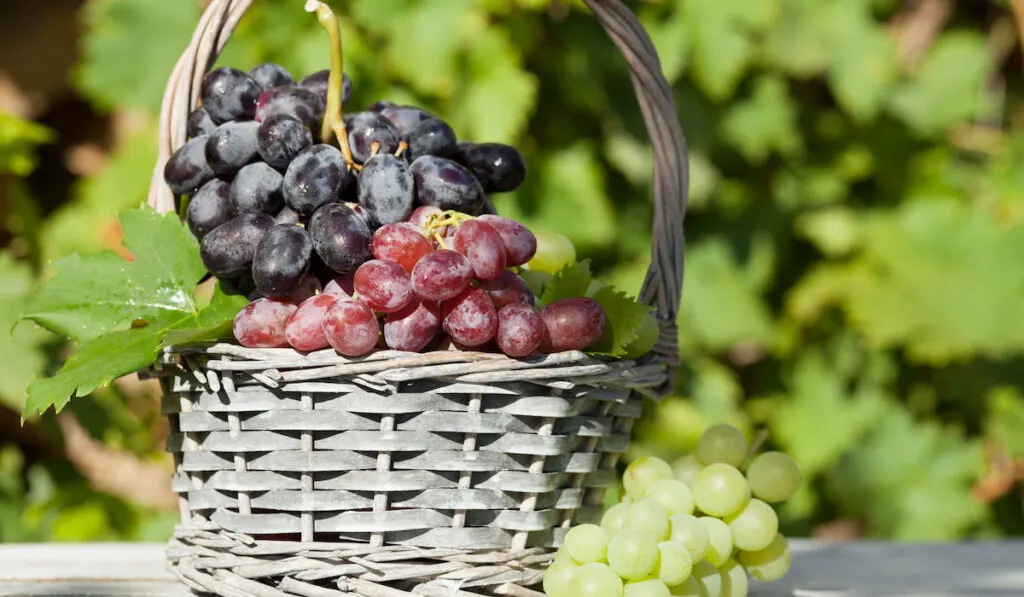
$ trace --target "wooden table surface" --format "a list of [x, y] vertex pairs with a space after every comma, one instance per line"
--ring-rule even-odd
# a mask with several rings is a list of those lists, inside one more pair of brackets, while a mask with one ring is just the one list
[[[1024, 597], [1024, 541], [938, 545], [907, 545], [865, 542], [831, 544], [797, 540], [792, 542], [794, 557], [793, 567], [785, 579], [773, 584], [754, 584], [751, 596], [776, 597], [874, 597], [917, 596], [924, 597], [1011, 596]], [[163, 546], [156, 544], [0, 544], [0, 597], [87, 596], [187, 597], [192, 594], [172, 579], [165, 569]]]

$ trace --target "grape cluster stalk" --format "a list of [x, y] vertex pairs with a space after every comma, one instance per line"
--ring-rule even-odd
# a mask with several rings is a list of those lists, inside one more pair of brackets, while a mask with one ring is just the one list
[[570, 529], [544, 577], [543, 586], [548, 597], [747, 597], [750, 577], [763, 581], [777, 581], [788, 571], [792, 557], [785, 537], [778, 531], [779, 521], [772, 504], [790, 499], [801, 485], [801, 474], [795, 461], [785, 453], [771, 451], [757, 454], [757, 446], [750, 448], [742, 431], [727, 425], [716, 425], [703, 432], [696, 452], [670, 464], [653, 456], [636, 459], [626, 468], [622, 481], [626, 496], [606, 511], [599, 525], [583, 524]]
[[591, 298], [577, 297], [542, 305], [522, 276], [528, 270], [551, 273], [575, 261], [575, 251], [566, 237], [551, 233], [536, 235], [522, 224], [494, 213], [491, 196], [519, 189], [528, 173], [523, 155], [511, 145], [460, 141], [451, 126], [438, 116], [418, 107], [377, 100], [361, 111], [348, 112], [354, 85], [344, 72], [338, 21], [324, 3], [311, 0], [306, 9], [315, 13], [331, 39], [331, 67], [298, 80], [279, 64], [266, 63], [246, 72], [226, 66], [210, 71], [202, 81], [200, 102], [188, 119], [188, 141], [169, 160], [164, 171], [165, 182], [182, 198], [180, 212], [199, 242], [202, 261], [210, 273], [246, 295], [251, 302], [235, 318], [234, 335], [241, 345], [254, 348], [291, 347], [304, 352], [330, 348], [345, 356], [361, 356], [381, 347], [413, 352], [444, 348], [498, 351], [518, 359], [535, 353], [587, 349], [601, 337], [608, 324], [602, 307]]

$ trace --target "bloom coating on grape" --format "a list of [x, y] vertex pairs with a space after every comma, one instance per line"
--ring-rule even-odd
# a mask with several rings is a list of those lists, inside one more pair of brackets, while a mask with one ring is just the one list
[[419, 123], [408, 136], [409, 152], [409, 159], [414, 160], [423, 155], [433, 155], [443, 157], [448, 157], [454, 153], [457, 141], [456, 134], [448, 124], [439, 118], [429, 118]]
[[366, 163], [374, 154], [374, 146], [379, 145], [377, 153], [393, 154], [398, 148], [400, 140], [399, 135], [390, 122], [378, 113], [372, 112], [363, 112], [352, 115], [346, 124], [349, 135], [349, 144], [354, 158], [361, 163]]
[[534, 295], [528, 284], [522, 278], [505, 269], [499, 277], [494, 280], [481, 282], [480, 287], [486, 291], [499, 311], [507, 305], [514, 304], [520, 304], [530, 306], [534, 306]]
[[439, 250], [422, 257], [414, 268], [411, 277], [414, 290], [423, 299], [435, 301], [443, 301], [454, 298], [468, 288], [472, 279], [472, 270], [466, 257], [460, 253], [449, 250]]
[[216, 175], [223, 178], [232, 176], [243, 167], [258, 157], [257, 131], [260, 125], [252, 120], [242, 122], [229, 122], [221, 125], [210, 135], [205, 148], [207, 162]]
[[223, 224], [203, 237], [200, 246], [200, 255], [207, 270], [219, 277], [236, 277], [250, 272], [257, 247], [267, 231], [274, 226], [273, 218], [264, 213], [250, 212], [236, 217]]
[[280, 172], [263, 162], [256, 162], [243, 167], [235, 177], [230, 186], [229, 196], [235, 215], [250, 212], [262, 212], [270, 214], [279, 212], [283, 206], [283, 198], [281, 190], [283, 178]]
[[499, 277], [505, 270], [506, 261], [504, 244], [501, 237], [495, 229], [485, 222], [478, 220], [470, 220], [462, 223], [456, 230], [454, 237], [454, 246], [455, 250], [466, 255], [476, 277], [482, 280], [493, 280]]
[[278, 212], [275, 218], [275, 224], [298, 224], [301, 220], [299, 214], [287, 206], [283, 206]]
[[379, 112], [384, 118], [388, 120], [401, 138], [407, 139], [421, 123], [433, 119], [437, 118], [428, 112], [414, 107], [392, 105], [382, 108]]
[[498, 312], [498, 329], [496, 337], [497, 345], [502, 352], [510, 357], [517, 358], [523, 357], [533, 353], [540, 346], [544, 333], [544, 324], [539, 314], [530, 306], [519, 303], [512, 303], [501, 308]]
[[315, 212], [309, 221], [308, 228], [314, 244], [314, 249], [326, 266], [335, 272], [342, 274], [354, 273], [359, 266], [372, 258], [370, 247], [371, 234], [366, 222], [354, 211], [346, 205], [334, 203], [326, 205]]
[[480, 182], [486, 192], [509, 192], [519, 187], [526, 178], [526, 163], [520, 152], [513, 147], [497, 143], [459, 143], [457, 150], [457, 160], [468, 168]]
[[596, 301], [583, 297], [559, 300], [549, 304], [543, 309], [542, 316], [547, 332], [547, 339], [550, 344], [550, 349], [555, 352], [571, 350], [583, 350], [598, 340], [604, 333], [606, 322], [604, 311]]
[[340, 151], [329, 145], [317, 144], [303, 151], [291, 162], [285, 174], [282, 186], [285, 201], [288, 206], [300, 214], [309, 216], [323, 206], [337, 201], [343, 188], [352, 183], [353, 177], [348, 168]]
[[248, 304], [236, 315], [233, 325], [233, 330], [235, 337], [241, 345], [250, 348], [274, 348], [287, 347], [288, 343], [285, 334], [288, 319], [298, 308], [290, 301], [261, 298]]
[[193, 138], [211, 133], [217, 128], [217, 124], [213, 122], [205, 108], [201, 106], [190, 113], [187, 123], [187, 133], [189, 138]]
[[380, 328], [375, 315], [366, 303], [358, 299], [337, 301], [326, 313], [323, 322], [323, 330], [331, 346], [338, 352], [344, 356], [356, 357], [364, 355], [373, 350], [379, 340]]
[[324, 114], [324, 106], [319, 96], [310, 90], [300, 87], [278, 87], [266, 91], [260, 95], [257, 104], [255, 118], [256, 122], [262, 122], [276, 115], [287, 115], [300, 121], [311, 130], [318, 130]]
[[495, 337], [498, 329], [498, 318], [492, 302], [483, 290], [476, 288], [470, 288], [460, 295], [442, 303], [442, 326], [445, 332], [456, 342], [464, 346], [473, 347], [481, 346]]
[[334, 294], [319, 294], [303, 301], [289, 319], [286, 326], [285, 335], [289, 344], [297, 350], [307, 352], [322, 349], [328, 347], [329, 343], [323, 329], [323, 321], [326, 313], [342, 296]]
[[384, 225], [402, 222], [412, 214], [414, 200], [412, 176], [404, 160], [389, 154], [379, 154], [367, 160], [358, 177], [359, 203], [370, 226], [376, 228]]
[[388, 313], [398, 311], [410, 303], [415, 297], [410, 280], [410, 274], [397, 263], [393, 261], [376, 259], [368, 261], [360, 266], [354, 274], [354, 287], [362, 299], [378, 312]]
[[280, 225], [272, 228], [264, 235], [257, 248], [254, 258], [252, 272], [256, 289], [266, 297], [282, 297], [290, 295], [302, 280], [309, 270], [312, 253], [312, 242], [307, 231], [303, 227], [292, 225]]
[[294, 85], [295, 81], [291, 74], [279, 64], [271, 63], [263, 63], [254, 67], [249, 71], [249, 75], [264, 89], [268, 89], [280, 86]]
[[329, 294], [339, 294], [349, 298], [353, 297], [355, 293], [353, 275], [344, 275], [333, 278], [324, 288], [322, 292]]
[[303, 122], [291, 116], [283, 114], [277, 114], [264, 119], [260, 125], [257, 135], [258, 151], [263, 160], [275, 168], [286, 169], [294, 158], [313, 144], [312, 134]]
[[222, 67], [209, 72], [203, 80], [200, 94], [202, 105], [215, 123], [222, 124], [230, 121], [252, 119], [255, 113], [257, 100], [263, 89], [253, 78], [244, 72], [230, 67]]
[[433, 246], [414, 225], [406, 222], [384, 225], [374, 233], [371, 242], [371, 251], [376, 259], [387, 259], [399, 263], [406, 271], [411, 272], [420, 259], [434, 250]]
[[233, 217], [233, 209], [228, 197], [230, 184], [219, 180], [212, 180], [204, 185], [190, 200], [186, 215], [186, 221], [193, 235], [200, 238], [218, 227]]
[[384, 335], [387, 346], [392, 349], [413, 352], [418, 352], [422, 350], [434, 339], [441, 329], [441, 324], [439, 308], [435, 302], [422, 301], [417, 298], [401, 310], [387, 315], [384, 324]]
[[535, 235], [527, 228], [518, 222], [498, 215], [484, 214], [477, 218], [493, 227], [500, 235], [506, 251], [506, 267], [523, 265], [531, 260], [537, 251], [537, 240]]
[[206, 183], [216, 177], [205, 158], [205, 148], [209, 135], [200, 135], [190, 140], [175, 152], [169, 159], [164, 169], [164, 179], [174, 194], [193, 194]]
[[453, 161], [436, 156], [426, 155], [416, 159], [410, 167], [414, 180], [416, 199], [422, 205], [432, 205], [444, 210], [454, 210], [471, 215], [478, 213], [484, 204], [485, 198], [484, 192], [479, 183], [468, 170]]

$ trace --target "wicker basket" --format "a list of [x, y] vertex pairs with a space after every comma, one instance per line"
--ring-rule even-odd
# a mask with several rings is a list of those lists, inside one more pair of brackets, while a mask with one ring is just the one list
[[[341, 596], [352, 592], [370, 597], [505, 595], [534, 595], [553, 551], [572, 524], [599, 519], [604, 489], [614, 483], [616, 460], [626, 450], [632, 422], [640, 416], [644, 396], [657, 397], [670, 390], [678, 357], [676, 318], [682, 284], [683, 227], [687, 182], [686, 150], [669, 84], [664, 80], [653, 45], [635, 18], [618, 0], [585, 0], [627, 60], [655, 152], [655, 216], [653, 258], [640, 298], [655, 307], [661, 330], [655, 350], [638, 361], [599, 359], [575, 351], [516, 360], [497, 354], [450, 351], [419, 354], [383, 351], [358, 359], [346, 359], [329, 350], [304, 355], [289, 349], [248, 349], [229, 344], [181, 347], [165, 353], [158, 366], [165, 391], [164, 406], [172, 431], [168, 447], [175, 460], [174, 490], [180, 495], [181, 522], [167, 551], [172, 571], [193, 590], [230, 597]], [[170, 79], [162, 106], [160, 152], [149, 201], [161, 213], [175, 210], [174, 198], [160, 176], [170, 154], [185, 142], [187, 113], [196, 105], [201, 81], [252, 0], [212, 0]]]

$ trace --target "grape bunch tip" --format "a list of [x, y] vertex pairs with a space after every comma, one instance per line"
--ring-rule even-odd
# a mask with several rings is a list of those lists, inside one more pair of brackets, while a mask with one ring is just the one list
[[523, 155], [511, 145], [460, 141], [449, 123], [424, 109], [377, 100], [362, 111], [341, 113], [351, 105], [352, 82], [342, 71], [337, 21], [320, 0], [306, 0], [305, 10], [315, 12], [332, 39], [332, 68], [297, 80], [280, 65], [266, 62], [246, 72], [226, 66], [208, 72], [201, 87], [200, 102], [188, 119], [188, 140], [167, 162], [163, 177], [173, 192], [182, 196], [180, 214], [199, 243], [203, 263], [212, 275], [242, 290], [251, 302], [236, 315], [233, 335], [242, 346], [253, 348], [292, 348], [304, 352], [330, 348], [353, 358], [384, 348], [415, 352], [448, 348], [499, 351], [513, 358], [592, 347], [609, 325], [600, 303], [585, 295], [542, 304], [538, 297], [538, 275], [553, 273], [576, 262], [576, 250], [565, 236], [548, 232], [536, 234], [518, 222], [493, 213], [491, 196], [516, 190], [527, 177]]
[[771, 451], [756, 455], [741, 431], [728, 425], [715, 425], [703, 433], [696, 452], [671, 464], [654, 457], [638, 458], [626, 468], [622, 481], [625, 493], [621, 501], [607, 509], [599, 525], [585, 523], [571, 528], [544, 574], [543, 587], [548, 597], [695, 597], [707, 595], [746, 597], [749, 589], [749, 577], [768, 582], [780, 579], [789, 569], [792, 558], [785, 536], [778, 532], [778, 518], [771, 505], [792, 498], [802, 480], [796, 461], [784, 453]]

